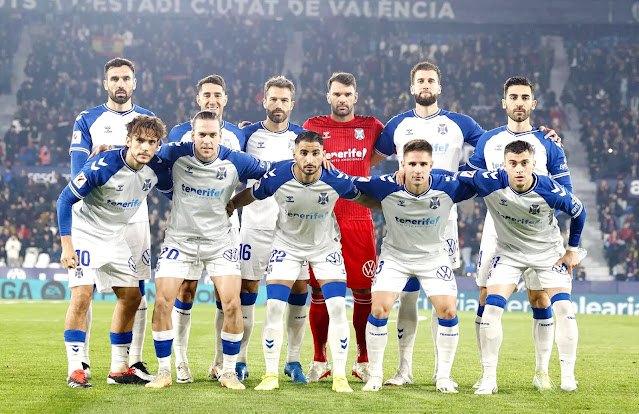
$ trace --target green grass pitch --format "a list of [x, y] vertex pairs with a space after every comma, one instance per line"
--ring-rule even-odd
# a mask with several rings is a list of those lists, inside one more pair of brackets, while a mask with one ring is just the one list
[[[532, 388], [531, 381], [534, 374], [534, 350], [531, 335], [531, 313], [508, 313], [504, 314], [504, 338], [498, 371], [499, 393], [492, 396], [474, 396], [471, 387], [480, 374], [474, 329], [474, 313], [460, 312], [460, 340], [452, 375], [460, 385], [458, 395], [437, 394], [431, 382], [434, 357], [428, 319], [421, 322], [414, 355], [414, 375], [416, 384], [399, 388], [385, 387], [378, 393], [361, 393], [362, 383], [353, 379], [351, 385], [355, 392], [351, 394], [332, 393], [330, 379], [314, 384], [292, 384], [289, 378], [280, 373], [280, 389], [272, 392], [253, 391], [264, 371], [260, 339], [264, 308], [256, 308], [256, 326], [249, 351], [250, 378], [245, 381], [246, 391], [229, 391], [207, 378], [207, 371], [214, 352], [213, 305], [194, 306], [189, 353], [190, 365], [196, 381], [192, 384], [175, 384], [168, 389], [150, 390], [140, 386], [106, 385], [110, 361], [109, 322], [114, 303], [94, 303], [91, 343], [93, 390], [70, 389], [66, 385], [66, 357], [62, 335], [67, 302], [0, 301], [0, 412], [116, 412], [120, 413], [203, 412], [241, 413], [246, 412], [335, 413], [346, 412], [440, 412], [463, 413], [523, 412], [536, 413], [559, 412], [639, 412], [639, 318], [631, 316], [578, 315], [580, 334], [576, 372], [580, 390], [571, 394], [555, 391], [541, 394]], [[397, 347], [394, 334], [396, 314], [394, 310], [389, 320], [389, 343], [386, 353], [384, 368], [386, 378], [394, 373], [397, 361]], [[144, 354], [152, 372], [157, 369], [149, 321]], [[308, 328], [302, 355], [302, 364], [306, 368], [312, 356], [312, 337]], [[559, 365], [555, 348], [549, 373], [555, 382], [559, 383]], [[347, 372], [355, 359], [355, 342], [353, 333]], [[430, 318], [430, 312], [421, 311], [421, 315]]]

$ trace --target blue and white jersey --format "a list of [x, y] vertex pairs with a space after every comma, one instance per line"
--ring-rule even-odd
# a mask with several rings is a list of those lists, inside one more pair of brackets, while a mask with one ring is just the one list
[[135, 105], [129, 111], [119, 112], [108, 108], [106, 104], [82, 111], [77, 117], [74, 124], [70, 150], [70, 154], [74, 151], [82, 151], [88, 155], [100, 145], [124, 146], [126, 142], [126, 138], [127, 134], [126, 125], [138, 115], [144, 115], [155, 116], [152, 112]]
[[[235, 125], [222, 120], [221, 126], [222, 132], [222, 138], [220, 144], [234, 151], [242, 151], [245, 145], [245, 140], [244, 131]], [[181, 124], [174, 126], [171, 130], [168, 137], [168, 142], [192, 142], [191, 132], [192, 130], [191, 122], [188, 121]]]
[[505, 170], [501, 169], [496, 171], [464, 171], [455, 175], [455, 179], [474, 188], [479, 196], [483, 197], [494, 221], [497, 235], [497, 247], [521, 255], [563, 250], [563, 240], [554, 214], [555, 210], [564, 211], [572, 217], [570, 229], [569, 245], [577, 248], [586, 217], [586, 211], [579, 199], [557, 182], [546, 176], [533, 174], [534, 183], [528, 191], [520, 193], [509, 186], [508, 176]]
[[440, 109], [437, 113], [427, 117], [420, 117], [413, 109], [396, 116], [387, 123], [375, 144], [375, 151], [384, 156], [389, 156], [396, 152], [400, 164], [403, 157], [403, 148], [406, 143], [414, 139], [425, 139], [433, 146], [432, 158], [434, 162], [434, 168], [444, 169], [450, 171], [457, 171], [462, 157], [462, 149], [464, 142], [476, 147], [479, 138], [485, 131], [469, 116]]
[[396, 258], [411, 261], [423, 260], [428, 257], [442, 254], [448, 254], [448, 247], [444, 233], [451, 210], [454, 204], [473, 197], [477, 193], [470, 187], [462, 184], [448, 176], [431, 174], [429, 189], [420, 194], [415, 194], [409, 191], [403, 186], [398, 185], [391, 175], [374, 176], [370, 178], [360, 177], [355, 182], [356, 187], [364, 194], [380, 201], [386, 223], [382, 247]]
[[540, 175], [549, 176], [572, 192], [572, 184], [569, 170], [564, 150], [557, 144], [550, 139], [544, 139], [545, 132], [534, 129], [527, 132], [515, 133], [509, 130], [506, 125], [486, 132], [481, 136], [474, 152], [467, 163], [468, 167], [477, 170], [487, 170], [494, 171], [503, 167], [505, 147], [512, 142], [520, 140], [530, 143], [533, 147], [536, 164], [534, 172]]
[[[293, 159], [294, 141], [298, 134], [304, 131], [302, 127], [289, 123], [286, 130], [279, 132], [272, 132], [265, 127], [262, 122], [258, 122], [243, 128], [246, 140], [244, 151], [256, 158], [265, 161], [274, 162]], [[242, 209], [242, 226], [247, 228], [267, 230], [272, 230], [275, 228], [278, 212], [277, 202], [273, 199], [255, 201]], [[246, 186], [252, 186], [256, 180], [249, 180]]]
[[194, 142], [175, 142], [161, 147], [157, 154], [171, 169], [174, 185], [173, 202], [167, 223], [165, 241], [180, 243], [195, 237], [211, 240], [219, 239], [227, 234], [232, 226], [226, 211], [226, 207], [235, 189], [240, 181], [245, 181], [250, 178], [256, 179], [264, 175], [270, 167], [270, 163], [260, 161], [245, 153], [235, 151], [220, 145], [217, 158], [208, 162], [200, 161], [195, 154]]
[[[131, 218], [142, 205], [147, 195], [153, 187], [157, 186], [158, 190], [169, 194], [173, 188], [170, 170], [158, 157], [154, 157], [150, 162], [139, 170], [132, 169], [125, 161], [126, 149], [118, 149], [105, 152], [89, 160], [79, 174], [75, 176], [58, 198], [58, 215], [60, 235], [70, 235], [72, 230], [74, 235], [92, 239], [106, 240], [124, 237], [125, 228]], [[70, 213], [73, 205], [73, 214]], [[83, 199], [83, 203], [77, 202]]]
[[262, 200], [272, 196], [278, 208], [277, 223], [275, 234], [275, 239], [293, 249], [318, 250], [334, 241], [339, 241], [341, 237], [333, 209], [338, 198], [353, 200], [357, 199], [360, 193], [354, 185], [351, 177], [338, 170], [330, 171], [323, 169], [319, 179], [311, 183], [301, 183], [295, 176], [293, 170], [295, 161], [289, 160], [276, 163], [266, 175], [251, 188], [251, 193], [256, 200]]
[[[78, 115], [74, 123], [72, 139], [69, 152], [72, 158], [71, 164], [72, 168], [71, 175], [75, 176], [79, 173], [87, 159], [88, 155], [101, 145], [125, 146], [127, 133], [126, 125], [139, 115], [155, 116], [152, 112], [133, 104], [132, 110], [122, 112], [114, 111], [105, 104], [99, 106], [85, 110]], [[143, 205], [132, 218], [131, 223], [148, 222], [148, 208], [144, 199]]]

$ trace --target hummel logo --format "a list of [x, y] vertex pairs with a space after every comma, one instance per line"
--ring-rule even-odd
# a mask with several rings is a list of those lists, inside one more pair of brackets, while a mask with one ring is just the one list
[[266, 345], [266, 347], [270, 349], [273, 348], [274, 344], [274, 340], [271, 340], [265, 339]]
[[79, 347], [77, 346], [72, 346], [72, 351], [77, 353], [79, 351]]
[[347, 344], [348, 338], [343, 338], [345, 339], [340, 339], [340, 345], [342, 349], [346, 349], [348, 346], [348, 342]]
[[403, 337], [403, 335], [404, 329], [398, 329], [398, 339], [402, 339]]
[[104, 158], [105, 157], [101, 158], [100, 159], [97, 163], [98, 166], [96, 166], [96, 162], [95, 161], [92, 163], [91, 170], [99, 170], [100, 166], [106, 166], [109, 164], [105, 163], [104, 162]]

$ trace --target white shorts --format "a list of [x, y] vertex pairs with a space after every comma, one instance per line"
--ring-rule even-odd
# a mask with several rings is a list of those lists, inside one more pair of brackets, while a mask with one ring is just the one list
[[150, 227], [149, 220], [142, 222], [130, 223], [126, 226], [125, 235], [125, 240], [129, 247], [137, 269], [138, 279], [143, 280], [147, 280], [151, 278], [151, 250]]
[[456, 209], [458, 206], [454, 205], [450, 214], [448, 221], [444, 230], [444, 236], [446, 241], [446, 245], [451, 264], [453, 269], [458, 269], [461, 265], [460, 253], [459, 244], [458, 227]]
[[499, 285], [517, 284], [522, 276], [529, 290], [541, 290], [551, 288], [565, 288], [570, 289], [572, 285], [572, 280], [565, 267], [554, 266], [554, 263], [562, 257], [564, 253], [553, 252], [526, 256], [523, 260], [516, 260], [508, 255], [504, 255], [498, 248], [493, 259], [487, 282], [487, 287]]
[[346, 281], [346, 273], [340, 242], [333, 242], [324, 248], [317, 251], [306, 252], [275, 243], [266, 270], [266, 280], [310, 280], [309, 263], [312, 266], [314, 275], [316, 280], [342, 280]]
[[80, 286], [91, 286], [95, 284], [99, 292], [108, 292], [114, 287], [139, 287], [139, 280], [146, 279], [138, 273], [136, 263], [127, 244], [123, 239], [112, 241], [108, 243], [96, 239], [90, 240], [77, 237], [73, 237], [73, 244], [76, 249], [79, 262], [76, 269], [68, 269], [68, 278], [69, 288]]
[[181, 243], [177, 243], [171, 240], [165, 240], [157, 264], [155, 278], [176, 278], [190, 280], [199, 280], [205, 268], [210, 278], [222, 276], [240, 275], [239, 250], [237, 243], [237, 232], [232, 228], [225, 238], [213, 242], [206, 240], [189, 240]]
[[403, 290], [409, 278], [414, 277], [418, 278], [423, 289], [428, 297], [441, 295], [450, 296], [457, 296], [457, 283], [452, 269], [449, 257], [443, 253], [423, 261], [411, 262], [396, 258], [382, 250], [379, 260], [377, 273], [373, 281], [372, 292], [377, 292], [381, 291], [399, 293]]
[[[242, 279], [255, 281], [259, 281], [263, 279], [272, 255], [275, 229], [269, 230], [246, 228], [242, 227], [240, 230], [240, 262]], [[299, 280], [306, 280], [310, 278], [308, 268], [308, 264], [303, 266], [299, 275]]]

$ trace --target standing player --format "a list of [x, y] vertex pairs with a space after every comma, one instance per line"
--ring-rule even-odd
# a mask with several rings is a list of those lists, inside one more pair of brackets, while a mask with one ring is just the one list
[[[371, 157], [373, 145], [383, 129], [383, 124], [375, 118], [354, 115], [354, 107], [358, 99], [356, 79], [351, 73], [335, 72], [327, 82], [328, 89], [327, 100], [331, 107], [331, 115], [309, 118], [303, 125], [305, 129], [318, 132], [324, 139], [324, 146], [327, 158], [339, 169], [349, 175], [370, 176]], [[371, 310], [371, 285], [376, 266], [376, 252], [374, 231], [370, 209], [338, 199], [334, 210], [341, 233], [348, 287], [352, 289], [354, 298], [353, 324], [356, 336], [358, 354], [351, 373], [365, 382], [369, 376], [365, 329], [368, 316]], [[309, 317], [314, 343], [314, 357], [307, 375], [308, 381], [315, 382], [331, 373], [326, 354], [326, 346], [328, 331], [329, 317], [324, 298], [317, 282], [311, 273], [312, 298]]]
[[[191, 280], [185, 279], [179, 290], [172, 313], [174, 332], [174, 338], [173, 345], [176, 357], [175, 362], [178, 383], [189, 383], [194, 381], [188, 364], [187, 352], [191, 320], [191, 310], [194, 301], [198, 280]], [[214, 74], [200, 80], [197, 85], [198, 93], [195, 99], [201, 111], [213, 111], [221, 122], [221, 144], [229, 149], [240, 151], [245, 146], [244, 132], [236, 126], [223, 120], [223, 113], [228, 100], [225, 81], [221, 76]], [[218, 299], [215, 322], [216, 334], [216, 344], [215, 365], [221, 367], [223, 355], [221, 336], [223, 321], [223, 313], [221, 303]], [[192, 121], [187, 121], [172, 128], [169, 137], [169, 142], [192, 142]], [[231, 218], [232, 230], [233, 237], [237, 238], [239, 244], [239, 218], [236, 212]]]
[[246, 189], [232, 199], [231, 208], [238, 208], [272, 196], [278, 205], [277, 225], [274, 235], [273, 247], [267, 270], [267, 302], [266, 317], [263, 330], [263, 348], [266, 364], [266, 373], [256, 390], [268, 391], [279, 388], [278, 367], [283, 337], [282, 318], [292, 287], [296, 280], [308, 281], [308, 274], [300, 272], [304, 263], [308, 261], [313, 268], [324, 295], [330, 318], [328, 338], [333, 359], [333, 390], [339, 392], [352, 392], [345, 375], [350, 333], [345, 308], [346, 275], [341, 252], [340, 237], [333, 214], [334, 203], [341, 197], [371, 206], [380, 204], [365, 196], [361, 196], [353, 184], [350, 177], [338, 171], [328, 171], [321, 167], [324, 156], [322, 136], [313, 131], [306, 131], [299, 134], [295, 140], [294, 160], [277, 163], [272, 170], [251, 188]]
[[249, 155], [219, 145], [222, 138], [220, 120], [213, 111], [201, 111], [192, 120], [192, 142], [173, 143], [162, 147], [158, 155], [171, 169], [175, 187], [172, 208], [168, 218], [166, 234], [156, 273], [157, 290], [153, 316], [153, 334], [156, 352], [159, 362], [158, 376], [146, 386], [150, 388], [161, 388], [171, 385], [171, 348], [174, 336], [171, 313], [178, 291], [185, 280], [199, 280], [204, 268], [215, 284], [224, 313], [224, 325], [220, 337], [223, 347], [223, 371], [220, 377], [221, 386], [233, 389], [245, 389], [244, 385], [239, 382], [235, 370], [243, 332], [240, 298], [241, 279], [238, 255], [238, 239], [234, 237], [231, 223], [226, 213], [226, 206], [239, 182], [250, 178], [257, 179], [267, 172], [269, 164], [258, 161]]
[[[132, 341], [134, 317], [141, 299], [139, 281], [148, 277], [146, 272], [139, 272], [132, 250], [126, 238], [127, 227], [153, 186], [157, 186], [160, 191], [170, 193], [172, 189], [170, 172], [155, 155], [161, 139], [166, 133], [165, 127], [158, 118], [141, 115], [127, 124], [126, 148], [107, 152], [96, 161], [87, 163], [60, 195], [57, 206], [62, 248], [61, 263], [64, 268], [69, 268], [69, 282], [72, 300], [66, 317], [64, 335], [69, 363], [67, 380], [70, 387], [91, 388], [82, 365], [83, 348], [86, 340], [86, 312], [91, 299], [94, 283], [101, 293], [112, 288], [118, 299], [111, 325], [112, 360], [107, 384], [137, 384], [149, 382], [146, 378], [140, 376], [137, 369], [127, 364], [127, 355]], [[82, 199], [82, 205], [77, 204]]]
[[[587, 213], [579, 200], [561, 185], [547, 176], [535, 174], [534, 147], [528, 142], [518, 139], [505, 146], [504, 169], [493, 172], [463, 172], [458, 174], [458, 179], [463, 183], [472, 186], [485, 201], [493, 219], [497, 237], [497, 244], [487, 282], [487, 297], [480, 328], [481, 358], [483, 369], [482, 383], [474, 394], [491, 394], [497, 392], [496, 370], [499, 350], [503, 337], [501, 320], [506, 302], [525, 270], [533, 269], [541, 286], [551, 299], [553, 309], [557, 318], [556, 339], [561, 369], [561, 390], [572, 391], [577, 389], [574, 373], [578, 336], [578, 329], [570, 296], [573, 267], [579, 264], [578, 246]], [[554, 214], [556, 209], [571, 215], [570, 235], [567, 249], [563, 245], [563, 240]]]
[[[565, 154], [562, 148], [550, 140], [543, 139], [544, 133], [532, 127], [530, 116], [536, 105], [533, 86], [528, 79], [521, 77], [510, 77], [504, 85], [504, 97], [501, 105], [506, 111], [508, 118], [508, 124], [487, 132], [481, 136], [474, 152], [468, 162], [466, 169], [496, 170], [503, 167], [504, 157], [503, 149], [510, 143], [516, 140], [526, 141], [532, 145], [536, 164], [535, 173], [551, 177], [572, 193], [572, 184]], [[533, 312], [533, 335], [536, 353], [536, 373], [532, 384], [540, 390], [547, 390], [553, 387], [547, 372], [553, 344], [554, 328], [550, 299], [543, 289], [533, 271], [530, 270], [524, 273], [528, 288], [528, 296]], [[477, 343], [481, 353], [481, 344], [479, 336], [482, 317], [486, 299], [486, 285], [497, 243], [494, 221], [490, 213], [487, 213], [481, 240], [479, 266], [476, 282], [480, 288], [479, 305], [477, 312], [476, 326]], [[481, 381], [474, 385], [478, 387]]]
[[368, 318], [367, 337], [371, 364], [371, 377], [363, 391], [380, 391], [383, 379], [383, 355], [388, 340], [387, 327], [388, 316], [393, 304], [410, 277], [417, 277], [439, 316], [437, 341], [438, 345], [436, 383], [437, 390], [446, 393], [457, 393], [456, 386], [449, 377], [459, 339], [459, 330], [456, 312], [457, 288], [449, 257], [446, 253], [444, 231], [448, 216], [455, 203], [471, 198], [476, 193], [467, 187], [461, 186], [447, 176], [431, 175], [432, 164], [432, 146], [426, 140], [413, 140], [404, 145], [402, 165], [405, 173], [405, 186], [400, 186], [388, 175], [378, 176], [368, 179], [361, 178], [355, 182], [358, 189], [381, 202], [387, 226], [373, 289], [372, 311]]
[[[72, 176], [76, 176], [84, 166], [90, 154], [100, 146], [121, 146], [125, 144], [127, 133], [126, 125], [140, 114], [153, 116], [153, 113], [132, 103], [132, 94], [136, 87], [135, 68], [131, 61], [121, 58], [115, 58], [105, 63], [103, 86], [108, 95], [107, 103], [81, 112], [75, 120], [70, 150]], [[144, 280], [149, 279], [151, 274], [150, 264], [151, 252], [150, 229], [146, 199], [142, 199], [142, 205], [137, 211], [126, 230], [126, 240], [131, 250], [140, 280], [141, 301], [135, 316], [133, 331], [133, 340], [129, 352], [129, 365], [146, 380], [152, 379], [142, 359], [142, 353], [146, 329], [147, 309]], [[82, 293], [71, 298], [70, 309], [83, 308], [87, 309], [86, 343], [82, 362], [88, 378], [90, 379], [89, 338], [92, 316], [90, 301], [92, 295], [94, 282], [85, 277], [81, 283], [76, 285]]]
[[[244, 325], [244, 335], [238, 361], [238, 376], [241, 381], [248, 376], [247, 359], [247, 351], [254, 324], [254, 309], [260, 282], [264, 276], [271, 255], [277, 217], [278, 206], [274, 199], [255, 201], [243, 209], [240, 234], [242, 283], [241, 300]], [[294, 83], [282, 76], [270, 78], [265, 84], [263, 103], [267, 117], [264, 121], [247, 126], [243, 129], [246, 139], [245, 151], [257, 159], [271, 162], [291, 159], [294, 148], [295, 137], [304, 130], [297, 125], [289, 123], [288, 119], [294, 106], [295, 90]], [[296, 382], [307, 382], [300, 363], [300, 353], [306, 327], [306, 315], [307, 283], [305, 279], [294, 284], [288, 301], [287, 330], [288, 339], [286, 373]], [[209, 372], [217, 372], [217, 368], [213, 364]], [[251, 186], [256, 180], [249, 180], [247, 185]], [[304, 267], [302, 271], [307, 272], [308, 268]]]

